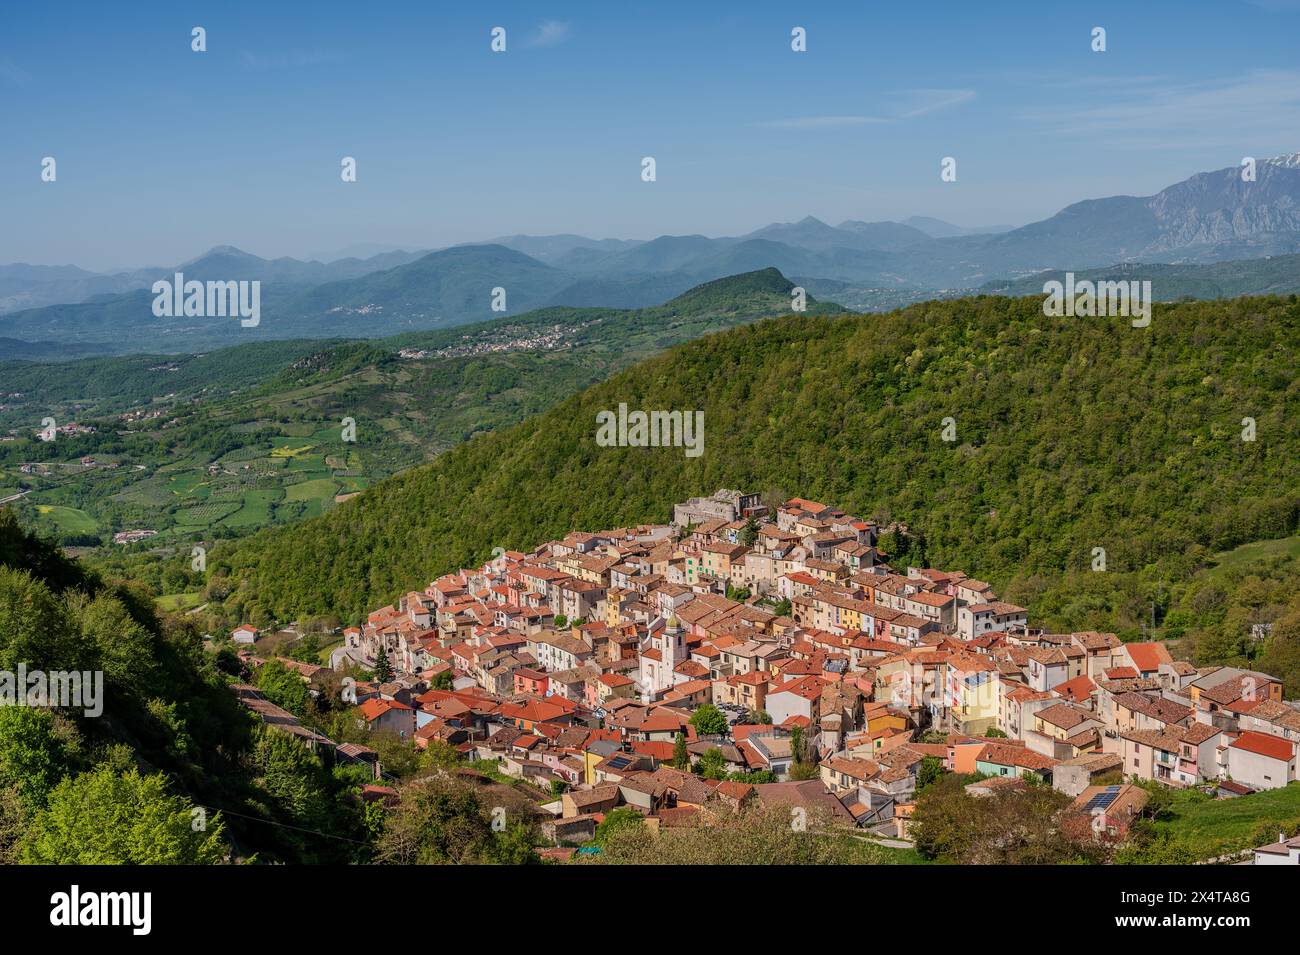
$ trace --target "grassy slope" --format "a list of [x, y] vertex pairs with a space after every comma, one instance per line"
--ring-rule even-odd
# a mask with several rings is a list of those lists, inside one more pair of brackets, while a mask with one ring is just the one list
[[1242, 545], [1231, 550], [1215, 555], [1212, 565], [1204, 571], [1205, 576], [1215, 580], [1233, 571], [1278, 557], [1291, 558], [1300, 557], [1300, 535], [1272, 540], [1265, 540]]
[[1226, 800], [1203, 799], [1195, 792], [1176, 792], [1170, 816], [1152, 824], [1156, 836], [1168, 836], [1176, 846], [1188, 849], [1196, 859], [1205, 859], [1255, 846], [1276, 839], [1278, 829], [1293, 831], [1300, 825], [1300, 784], [1294, 783], [1286, 787]]

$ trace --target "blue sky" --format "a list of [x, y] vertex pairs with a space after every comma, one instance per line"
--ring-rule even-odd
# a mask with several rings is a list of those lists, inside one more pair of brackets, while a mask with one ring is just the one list
[[[647, 238], [666, 233], [735, 234], [811, 214], [832, 222], [930, 215], [964, 225], [1033, 222], [1080, 198], [1150, 193], [1196, 172], [1300, 149], [1300, 0], [1112, 3], [610, 3], [422, 3], [129, 3], [6, 4], [0, 12], [0, 262], [71, 263], [97, 269], [177, 262], [224, 243], [266, 256], [331, 252], [357, 245], [426, 248], [520, 232]], [[358, 159], [358, 183], [340, 181], [343, 156]], [[491, 53], [489, 31], [506, 27], [508, 52]], [[957, 182], [939, 181], [943, 156], [958, 159]], [[1107, 53], [1090, 51], [1092, 27], [1107, 28]], [[641, 157], [656, 157], [658, 181], [641, 182]], [[207, 53], [189, 49], [193, 26], [207, 28]], [[58, 160], [58, 182], [40, 182], [44, 156]], [[794, 26], [807, 28], [808, 52], [789, 49]]]

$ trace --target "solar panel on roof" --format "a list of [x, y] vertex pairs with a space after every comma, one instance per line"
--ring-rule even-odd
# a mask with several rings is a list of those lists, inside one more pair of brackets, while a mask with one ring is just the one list
[[1102, 810], [1107, 809], [1115, 800], [1119, 796], [1118, 787], [1108, 787], [1105, 791], [1095, 794], [1084, 807], [1085, 811]]

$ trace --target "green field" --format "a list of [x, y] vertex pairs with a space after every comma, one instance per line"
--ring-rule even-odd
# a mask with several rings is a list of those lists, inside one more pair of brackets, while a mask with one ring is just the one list
[[286, 499], [290, 501], [307, 501], [327, 499], [332, 499], [336, 491], [336, 482], [331, 478], [312, 479], [289, 485], [286, 489]]
[[201, 591], [183, 593], [167, 595], [158, 597], [155, 602], [159, 610], [174, 612], [191, 609], [202, 604], [203, 600]]
[[1214, 578], [1223, 576], [1236, 569], [1264, 560], [1280, 557], [1292, 558], [1300, 557], [1300, 535], [1284, 538], [1250, 543], [1215, 555], [1213, 565], [1202, 571], [1207, 577]]
[[245, 462], [259, 457], [263, 455], [263, 449], [250, 446], [245, 446], [229, 452], [223, 456], [222, 461], [224, 463]]
[[181, 509], [175, 512], [174, 517], [178, 525], [202, 527], [217, 523], [232, 514], [240, 508], [240, 502], [235, 500], [225, 500], [221, 501], [212, 501]]
[[233, 527], [257, 527], [270, 522], [274, 503], [282, 499], [285, 492], [279, 488], [250, 490], [243, 493], [243, 507], [224, 521], [225, 525]]
[[351, 476], [345, 477], [340, 474], [339, 479], [340, 489], [339, 493], [347, 493], [356, 492], [366, 489], [370, 484], [370, 479], [363, 477], [355, 477]]
[[176, 497], [197, 497], [206, 498], [210, 492], [210, 486], [205, 472], [197, 470], [172, 473], [168, 479], [167, 487]]
[[331, 653], [338, 647], [343, 644], [343, 637], [337, 639], [322, 645], [318, 657], [318, 662], [326, 667], [329, 663]]
[[36, 506], [38, 514], [43, 518], [54, 524], [62, 532], [74, 534], [93, 534], [99, 530], [99, 526], [95, 519], [84, 511], [76, 508], [56, 505], [40, 504]]
[[1155, 836], [1169, 838], [1175, 846], [1189, 850], [1195, 859], [1206, 859], [1275, 841], [1280, 829], [1293, 834], [1300, 826], [1300, 783], [1230, 799], [1209, 799], [1194, 789], [1174, 792], [1173, 808], [1169, 815], [1153, 824]]

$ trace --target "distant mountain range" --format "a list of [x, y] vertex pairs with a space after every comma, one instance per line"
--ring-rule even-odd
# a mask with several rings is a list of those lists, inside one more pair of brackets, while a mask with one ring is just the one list
[[961, 235], [969, 235], [992, 234], [1011, 231], [1016, 227], [1011, 225], [997, 225], [965, 228], [931, 217], [914, 216], [902, 221], [904, 225], [908, 225], [921, 231], [932, 238], [949, 238]]
[[426, 252], [388, 252], [365, 258], [344, 258], [325, 263], [318, 261], [302, 261], [287, 257], [267, 260], [230, 246], [217, 246], [198, 258], [167, 267], [151, 267], [111, 274], [98, 274], [73, 266], [0, 265], [0, 314], [46, 305], [84, 302], [93, 298], [149, 289], [157, 279], [169, 279], [177, 270], [200, 281], [251, 279], [293, 284], [313, 284], [361, 275], [411, 262]]
[[[1074, 203], [1048, 219], [1018, 228], [996, 226], [968, 230], [936, 219], [913, 217], [905, 222], [848, 220], [833, 226], [811, 216], [795, 223], [774, 223], [741, 237], [662, 236], [649, 240], [592, 239], [577, 235], [513, 236], [434, 251], [396, 251], [326, 263], [285, 258], [266, 260], [224, 245], [179, 266], [102, 276], [71, 266], [0, 265], [0, 320], [0, 357], [40, 356], [74, 344], [110, 352], [193, 350], [255, 339], [302, 337], [373, 337], [502, 317], [549, 305], [637, 308], [653, 305], [711, 279], [772, 267], [824, 298], [867, 311], [989, 287], [1009, 288], [1020, 279], [1051, 269], [1080, 271], [1141, 262], [1184, 267], [1161, 275], [1189, 288], [1234, 288], [1240, 294], [1288, 287], [1277, 263], [1249, 268], [1235, 266], [1199, 276], [1197, 266], [1300, 254], [1300, 157], [1299, 153], [1258, 162], [1256, 181], [1243, 182], [1238, 166], [1199, 174], [1148, 197], [1120, 196]], [[196, 280], [261, 280], [263, 320], [255, 330], [221, 318], [155, 318], [150, 308], [152, 282], [179, 271]], [[495, 288], [506, 290], [506, 313], [491, 310]], [[1159, 299], [1199, 293], [1156, 289]]]

